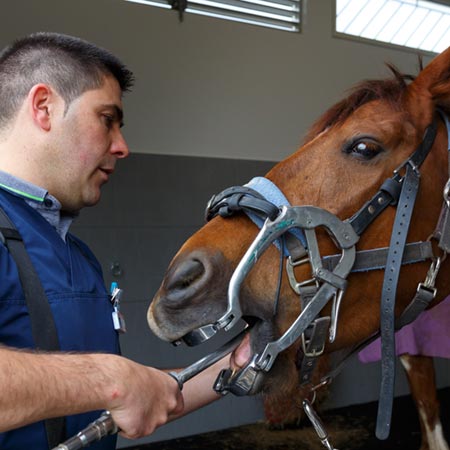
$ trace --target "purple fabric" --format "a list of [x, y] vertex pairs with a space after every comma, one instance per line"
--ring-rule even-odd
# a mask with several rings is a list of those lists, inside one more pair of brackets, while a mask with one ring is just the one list
[[[396, 332], [396, 354], [399, 355], [406, 353], [413, 355], [420, 355], [445, 358], [450, 359], [450, 295], [444, 299], [444, 300], [434, 307], [421, 313], [415, 321]], [[359, 360], [364, 363], [377, 361], [381, 359], [381, 350], [380, 339], [377, 339], [358, 354]]]

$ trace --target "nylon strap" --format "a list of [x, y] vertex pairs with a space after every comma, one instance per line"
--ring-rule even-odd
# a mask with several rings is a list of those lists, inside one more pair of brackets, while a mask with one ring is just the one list
[[405, 309], [400, 317], [396, 322], [396, 328], [397, 330], [408, 324], [412, 322], [428, 307], [431, 302], [435, 297], [436, 293], [436, 289], [431, 289], [426, 286], [422, 283], [420, 283], [417, 289], [417, 291], [414, 297], [410, 303]]
[[276, 218], [279, 213], [278, 207], [268, 201], [258, 192], [253, 189], [243, 186], [234, 186], [226, 189], [217, 195], [213, 195], [209, 201], [205, 213], [205, 220], [209, 221], [218, 214], [224, 217], [228, 217], [237, 212], [245, 211], [249, 211], [264, 217], [268, 217], [272, 220]]
[[[351, 272], [362, 272], [381, 269], [385, 269], [387, 260], [389, 248], [385, 247], [383, 248], [357, 251], [354, 265], [353, 266]], [[402, 264], [410, 264], [420, 262], [429, 259], [433, 259], [434, 256], [431, 241], [419, 241], [421, 242], [410, 243], [406, 244], [402, 260]], [[338, 254], [323, 257], [322, 262], [325, 269], [332, 271], [339, 261], [342, 255]]]
[[[2, 208], [0, 208], [0, 235], [2, 235], [2, 241], [9, 251], [16, 264], [19, 274], [19, 278], [23, 291], [30, 318], [32, 334], [36, 349], [47, 351], [60, 350], [58, 335], [49, 303], [41, 283], [28, 254], [20, 234]], [[61, 442], [65, 440], [65, 418], [61, 417], [45, 420], [45, 426], [50, 450], [55, 447]]]
[[383, 284], [380, 317], [381, 349], [381, 377], [380, 398], [378, 408], [376, 431], [377, 438], [383, 440], [387, 438], [390, 430], [394, 392], [395, 372], [395, 337], [394, 314], [396, 293], [402, 260], [405, 247], [408, 230], [419, 185], [419, 173], [408, 164], [406, 168], [406, 173], [403, 181], [403, 185], [395, 219], [388, 254], [386, 270]]

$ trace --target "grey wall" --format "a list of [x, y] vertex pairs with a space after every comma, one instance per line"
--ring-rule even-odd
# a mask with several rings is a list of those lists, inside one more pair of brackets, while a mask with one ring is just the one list
[[[114, 280], [125, 290], [121, 309], [126, 317], [128, 332], [120, 337], [123, 355], [143, 364], [167, 368], [182, 367], [197, 360], [217, 348], [218, 340], [196, 348], [175, 347], [154, 337], [146, 325], [146, 312], [151, 299], [158, 288], [168, 264], [184, 240], [203, 224], [204, 208], [211, 195], [229, 186], [244, 183], [254, 176], [266, 173], [273, 163], [242, 160], [136, 154], [120, 163], [116, 174], [105, 188], [103, 198], [98, 206], [83, 211], [73, 227], [73, 232], [89, 243], [101, 262], [108, 285]], [[165, 439], [254, 422], [263, 417], [259, 399], [228, 396], [218, 402], [160, 429], [152, 437], [139, 442]], [[111, 270], [112, 263], [118, 263], [122, 271], [122, 276], [114, 276]], [[121, 440], [120, 445], [129, 446], [131, 441]]]
[[[188, 16], [181, 25], [174, 12], [118, 0], [0, 0], [0, 48], [18, 36], [34, 31], [48, 30], [77, 35], [103, 46], [117, 54], [134, 70], [137, 80], [135, 90], [125, 97], [125, 133], [134, 155], [121, 163], [99, 206], [83, 212], [73, 231], [88, 242], [100, 258], [108, 284], [113, 278], [108, 267], [116, 260], [124, 271], [118, 281], [125, 290], [124, 305], [129, 331], [121, 340], [124, 354], [142, 363], [168, 367], [186, 364], [196, 359], [204, 349], [184, 351], [161, 342], [149, 333], [145, 320], [147, 306], [161, 280], [168, 263], [179, 246], [202, 222], [204, 204], [210, 195], [229, 185], [244, 182], [253, 176], [265, 173], [273, 161], [279, 161], [295, 150], [308, 126], [355, 82], [386, 75], [385, 61], [394, 62], [402, 71], [415, 73], [418, 59], [414, 52], [338, 39], [333, 36], [333, 0], [304, 0], [303, 33], [289, 33], [197, 16]], [[255, 421], [262, 416], [259, 400], [228, 398], [158, 430], [149, 440], [158, 440]], [[329, 401], [330, 407], [373, 400], [378, 396], [379, 366], [374, 364], [364, 366], [353, 361], [335, 382]], [[449, 367], [446, 361], [439, 361], [438, 385], [449, 384]], [[397, 393], [407, 393], [404, 375], [399, 371]], [[130, 445], [130, 441], [121, 441], [120, 446]]]

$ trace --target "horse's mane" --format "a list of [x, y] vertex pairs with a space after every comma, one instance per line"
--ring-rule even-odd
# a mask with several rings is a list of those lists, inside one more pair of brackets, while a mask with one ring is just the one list
[[342, 122], [350, 116], [356, 109], [369, 102], [375, 100], [387, 100], [394, 109], [400, 107], [403, 95], [406, 90], [408, 82], [413, 80], [415, 76], [400, 73], [392, 64], [386, 64], [393, 74], [393, 77], [379, 80], [365, 80], [355, 86], [347, 97], [334, 105], [323, 114], [312, 126], [309, 130], [304, 140], [304, 144], [311, 140], [327, 128], [331, 126]]

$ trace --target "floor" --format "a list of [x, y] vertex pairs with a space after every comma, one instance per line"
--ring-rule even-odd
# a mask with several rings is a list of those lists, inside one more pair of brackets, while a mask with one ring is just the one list
[[[377, 402], [325, 412], [321, 414], [330, 437], [331, 444], [337, 449], [356, 450], [418, 450], [420, 446], [420, 429], [415, 408], [410, 397], [395, 398], [391, 433], [387, 440], [381, 441], [374, 436], [374, 432], [377, 410]], [[202, 449], [229, 450], [264, 450], [268, 449], [287, 450], [323, 450], [324, 448], [311, 426], [294, 429], [270, 430], [263, 422], [230, 429], [133, 447], [129, 447], [128, 450], [198, 450]], [[447, 440], [450, 442], [450, 388], [446, 388], [439, 391], [442, 421]]]

